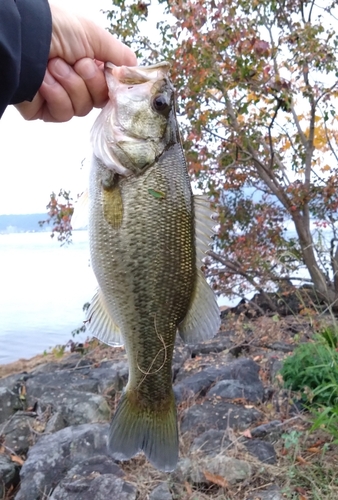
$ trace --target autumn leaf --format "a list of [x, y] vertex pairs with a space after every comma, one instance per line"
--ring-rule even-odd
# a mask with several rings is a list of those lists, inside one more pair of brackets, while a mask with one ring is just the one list
[[10, 457], [12, 461], [21, 466], [24, 464], [24, 460], [18, 455], [11, 454]]
[[307, 448], [307, 451], [310, 453], [321, 453], [322, 451], [322, 449], [317, 447], [313, 447], [315, 446]]
[[246, 437], [247, 438], [252, 439], [252, 435], [250, 430], [248, 429], [242, 432], [242, 436]]
[[301, 465], [309, 465], [311, 464], [304, 459], [304, 458], [299, 455], [296, 457], [296, 461]]
[[203, 471], [203, 473], [205, 477], [206, 480], [223, 488], [228, 488], [229, 484], [226, 480], [226, 479], [219, 475], [216, 475], [207, 471]]

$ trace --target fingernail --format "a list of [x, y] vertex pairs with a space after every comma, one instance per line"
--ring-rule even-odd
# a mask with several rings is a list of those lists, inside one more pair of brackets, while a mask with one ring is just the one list
[[56, 80], [54, 78], [49, 72], [50, 71], [46, 71], [44, 78], [44, 83], [49, 84], [47, 85], [51, 85], [55, 84]]
[[82, 61], [82, 63], [78, 69], [78, 72], [83, 79], [90, 79], [94, 77], [98, 69], [97, 66], [93, 60], [87, 59]]
[[128, 62], [128, 65], [135, 66], [139, 65], [135, 54], [129, 47], [125, 47], [128, 49], [125, 54], [125, 56]]
[[53, 72], [57, 74], [59, 76], [63, 78], [64, 78], [68, 77], [70, 72], [70, 68], [66, 62], [65, 62], [61, 59], [57, 59], [54, 63], [53, 68]]

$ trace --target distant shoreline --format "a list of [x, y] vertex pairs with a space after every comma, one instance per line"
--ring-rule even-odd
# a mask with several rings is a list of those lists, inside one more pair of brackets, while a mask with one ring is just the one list
[[50, 224], [45, 224], [42, 226], [40, 226], [39, 222], [47, 220], [49, 216], [47, 213], [38, 213], [34, 214], [6, 214], [0, 215], [0, 234], [30, 233], [39, 232], [43, 232], [50, 231]]

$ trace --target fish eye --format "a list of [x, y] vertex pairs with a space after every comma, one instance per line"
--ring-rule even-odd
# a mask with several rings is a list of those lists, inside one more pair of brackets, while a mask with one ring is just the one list
[[153, 98], [152, 105], [155, 111], [159, 113], [167, 116], [170, 110], [170, 103], [166, 94], [158, 94]]

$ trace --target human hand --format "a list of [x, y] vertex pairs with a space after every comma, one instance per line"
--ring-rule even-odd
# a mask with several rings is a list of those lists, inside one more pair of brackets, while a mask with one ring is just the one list
[[68, 121], [74, 116], [83, 116], [89, 113], [93, 107], [102, 107], [108, 99], [108, 91], [104, 75], [104, 61], [110, 61], [117, 65], [137, 65], [136, 55], [130, 49], [92, 21], [63, 10], [57, 6], [51, 5], [52, 21], [52, 35], [48, 66], [42, 85], [31, 103], [26, 101], [15, 106], [26, 120], [41, 119], [45, 121], [60, 122]]

